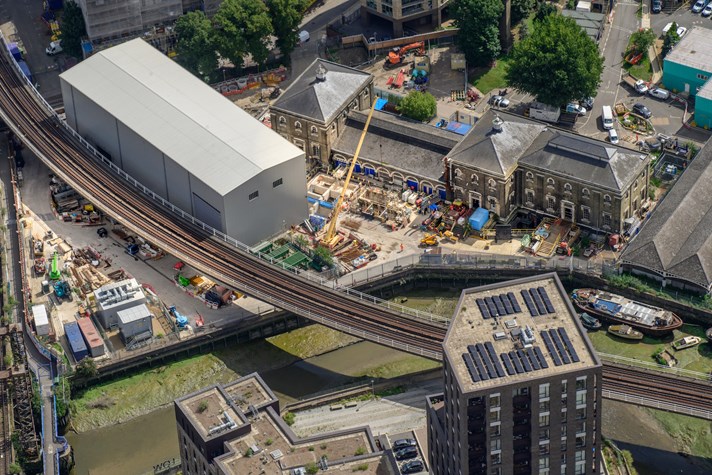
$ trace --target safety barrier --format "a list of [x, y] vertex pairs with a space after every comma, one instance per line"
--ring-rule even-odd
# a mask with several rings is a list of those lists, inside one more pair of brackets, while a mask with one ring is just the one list
[[712, 411], [699, 409], [681, 404], [671, 404], [652, 399], [604, 389], [603, 388], [602, 393], [603, 398], [624, 402], [677, 413], [705, 419], [712, 420]]

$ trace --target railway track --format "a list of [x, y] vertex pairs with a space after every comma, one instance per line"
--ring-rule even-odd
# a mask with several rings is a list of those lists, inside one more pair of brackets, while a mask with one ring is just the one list
[[[380, 306], [366, 302], [299, 277], [219, 240], [167, 209], [159, 207], [156, 202], [121, 178], [91, 155], [87, 148], [61, 126], [55, 117], [34, 97], [33, 92], [17, 77], [4, 49], [0, 58], [0, 115], [29, 148], [63, 179], [134, 232], [145, 236], [158, 245], [172, 252], [196, 268], [240, 289], [253, 296], [341, 331], [409, 352], [441, 360], [442, 342], [446, 331], [444, 327], [410, 318]], [[607, 389], [678, 403], [682, 402], [706, 410], [712, 406], [711, 386], [704, 383], [662, 376], [652, 376], [647, 372], [628, 367], [621, 369], [605, 363], [602, 385]]]
[[197, 268], [213, 275], [258, 298], [351, 334], [372, 339], [417, 354], [439, 359], [445, 329], [412, 319], [376, 305], [365, 302], [299, 277], [262, 261], [256, 257], [217, 240], [204, 231], [166, 209], [158, 208], [155, 202], [125, 181], [112, 177], [113, 172], [96, 160], [85, 147], [66, 131], [17, 76], [4, 51], [0, 63], [0, 106], [7, 123], [29, 148], [60, 176], [103, 209], [134, 231], [146, 235], [145, 229], [150, 229], [150, 239], [161, 247], [173, 250], [178, 256]]
[[11, 418], [9, 410], [10, 407], [8, 403], [6, 383], [3, 380], [0, 384], [0, 454], [2, 454], [2, 459], [0, 462], [0, 475], [5, 475], [10, 473], [10, 462], [12, 458], [12, 443], [10, 429], [10, 422]]

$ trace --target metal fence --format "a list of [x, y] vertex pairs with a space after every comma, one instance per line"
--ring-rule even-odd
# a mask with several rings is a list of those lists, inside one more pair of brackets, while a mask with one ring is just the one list
[[632, 395], [625, 393], [603, 389], [602, 392], [602, 397], [608, 399], [659, 409], [680, 414], [683, 414], [703, 419], [712, 420], [712, 411], [699, 409], [681, 404], [673, 404], [662, 402], [658, 400]]
[[372, 265], [345, 275], [338, 279], [338, 285], [343, 288], [352, 287], [369, 283], [380, 279], [395, 272], [410, 268], [446, 267], [451, 268], [464, 268], [476, 270], [497, 269], [528, 270], [544, 272], [557, 271], [578, 272], [597, 276], [615, 273], [616, 269], [614, 261], [589, 260], [580, 258], [574, 256], [548, 259], [531, 256], [517, 256], [472, 252], [454, 251], [450, 253], [415, 253], [397, 258], [379, 265]]

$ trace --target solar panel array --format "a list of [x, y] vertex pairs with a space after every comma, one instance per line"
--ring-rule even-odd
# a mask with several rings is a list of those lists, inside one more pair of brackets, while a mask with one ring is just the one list
[[556, 366], [559, 366], [563, 364], [569, 364], [573, 362], [579, 362], [580, 360], [571, 342], [565, 329], [561, 327], [556, 329], [544, 330], [540, 332], [548, 351]]
[[481, 342], [474, 345], [468, 345], [468, 353], [463, 353], [463, 359], [474, 382], [484, 381], [506, 376], [504, 370], [496, 355], [494, 348], [491, 342], [487, 342], [483, 344]]
[[555, 311], [547, 292], [545, 288], [541, 286], [537, 288], [523, 289], [520, 292], [532, 317], [555, 313]]
[[536, 346], [528, 349], [521, 349], [500, 353], [500, 357], [509, 375], [521, 374], [548, 368], [549, 366], [540, 348]]
[[476, 303], [483, 318], [488, 319], [494, 317], [504, 316], [522, 312], [521, 309], [512, 291], [506, 294], [502, 294], [476, 299]]

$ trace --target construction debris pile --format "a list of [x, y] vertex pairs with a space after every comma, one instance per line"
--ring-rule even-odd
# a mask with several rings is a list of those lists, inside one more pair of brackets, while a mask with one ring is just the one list
[[[145, 260], [159, 260], [165, 256], [165, 252], [139, 236], [128, 233], [126, 230], [120, 227], [114, 227], [111, 231], [118, 238], [126, 242], [126, 252], [130, 255], [139, 257]], [[107, 233], [103, 227], [96, 231], [99, 235], [105, 237]]]
[[228, 305], [245, 295], [217, 284], [205, 276], [196, 274], [189, 277], [184, 274], [188, 271], [182, 262], [178, 262], [174, 268], [177, 272], [174, 276], [174, 282], [179, 288], [191, 296], [203, 302], [208, 308], [217, 309], [225, 305]]
[[75, 190], [59, 178], [53, 175], [50, 182], [51, 204], [59, 219], [65, 222], [79, 223], [87, 225], [101, 225], [104, 219], [103, 214], [94, 208], [93, 204], [86, 200]]

